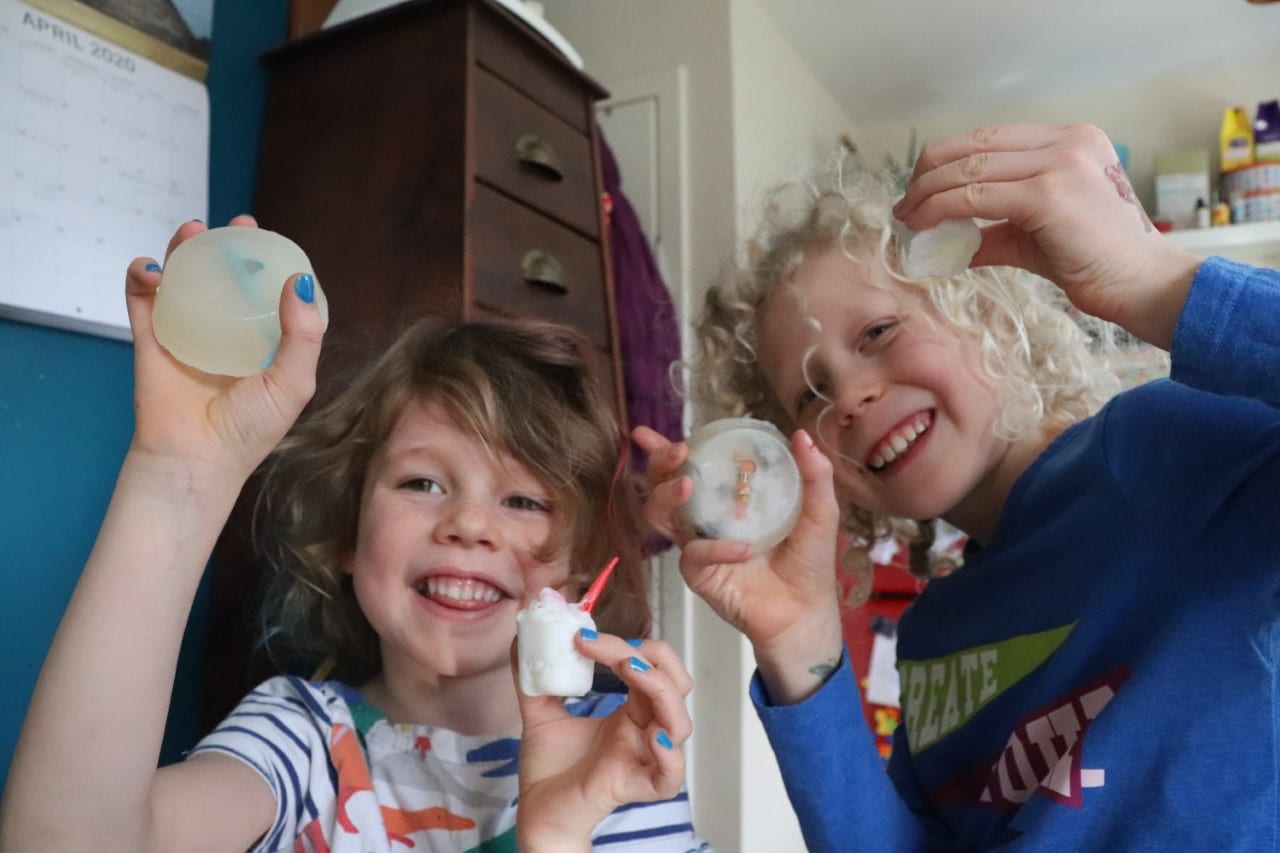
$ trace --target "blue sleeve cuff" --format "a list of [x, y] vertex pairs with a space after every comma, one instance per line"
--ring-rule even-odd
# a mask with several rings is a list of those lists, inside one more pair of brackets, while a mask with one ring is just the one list
[[758, 671], [752, 677], [748, 692], [777, 759], [790, 800], [796, 812], [809, 851], [907, 851], [925, 848], [924, 831], [893, 787], [862, 712], [861, 701], [846, 648], [835, 671], [814, 694], [794, 705], [772, 705]]
[[1197, 272], [1175, 331], [1171, 352], [1171, 378], [1183, 384], [1214, 393], [1255, 398], [1280, 406], [1280, 323], [1275, 322], [1280, 313], [1280, 272], [1212, 256], [1204, 261]]

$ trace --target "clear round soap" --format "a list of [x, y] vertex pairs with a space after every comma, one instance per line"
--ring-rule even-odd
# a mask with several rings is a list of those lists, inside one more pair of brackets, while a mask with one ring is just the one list
[[[281, 291], [287, 279], [296, 273], [315, 273], [302, 248], [282, 235], [256, 227], [230, 226], [204, 231], [179, 244], [167, 258], [153, 309], [153, 326], [157, 341], [179, 360], [207, 373], [243, 377], [261, 372], [274, 360], [281, 338], [278, 310]], [[328, 324], [327, 302], [317, 283], [315, 299], [322, 316]]]
[[801, 507], [801, 482], [799, 472], [786, 437], [773, 425], [765, 421], [743, 417], [712, 421], [694, 432], [687, 441], [689, 452], [681, 473], [689, 476], [693, 483], [692, 497], [680, 508], [679, 520], [685, 534], [691, 537], [743, 541], [764, 549], [771, 548], [787, 537], [798, 519]]

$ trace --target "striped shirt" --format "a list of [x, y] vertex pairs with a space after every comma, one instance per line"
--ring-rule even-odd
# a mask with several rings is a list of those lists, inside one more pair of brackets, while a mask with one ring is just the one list
[[[253, 850], [313, 853], [389, 853], [395, 850], [501, 853], [515, 850], [518, 738], [462, 735], [440, 726], [392, 725], [352, 687], [336, 682], [308, 682], [287, 676], [269, 679], [244, 698], [232, 713], [191, 752], [217, 751], [241, 759], [258, 772], [276, 795], [276, 820]], [[592, 835], [593, 848], [605, 851], [710, 851], [710, 846], [694, 835], [687, 791], [670, 800], [622, 806], [599, 823]], [[593, 693], [565, 705], [575, 716], [605, 716], [622, 704], [624, 695]]]

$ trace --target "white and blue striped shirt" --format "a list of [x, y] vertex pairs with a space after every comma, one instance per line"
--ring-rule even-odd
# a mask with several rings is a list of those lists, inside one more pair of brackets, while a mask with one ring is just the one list
[[[263, 851], [320, 851], [361, 853], [403, 851], [515, 851], [518, 739], [461, 735], [443, 727], [390, 724], [352, 688], [337, 682], [312, 683], [289, 677], [276, 677], [264, 683], [244, 698], [229, 716], [191, 752], [218, 751], [244, 760], [262, 776], [277, 798], [276, 820], [254, 850]], [[626, 805], [597, 824], [592, 840], [595, 850], [682, 853], [712, 849], [694, 834], [687, 791], [668, 801]], [[620, 705], [624, 695], [593, 693], [565, 705], [577, 716], [605, 716]]]

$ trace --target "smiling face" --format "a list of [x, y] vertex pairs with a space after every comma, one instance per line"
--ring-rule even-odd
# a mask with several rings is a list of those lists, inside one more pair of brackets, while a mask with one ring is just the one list
[[541, 553], [557, 522], [555, 495], [514, 459], [490, 452], [473, 434], [461, 430], [439, 404], [408, 405], [367, 470], [362, 497], [356, 547], [347, 564], [361, 609], [379, 636], [385, 670], [416, 673], [425, 678], [467, 676], [507, 670], [516, 612], [544, 586], [561, 588], [568, 579], [568, 557], [560, 554], [546, 561]]
[[814, 435], [836, 467], [836, 491], [843, 498], [876, 514], [918, 519], [944, 517], [968, 531], [993, 528], [1012, 480], [1025, 464], [1021, 453], [1009, 454], [1011, 444], [996, 437], [992, 429], [1004, 401], [999, 387], [982, 373], [977, 343], [959, 336], [919, 298], [896, 287], [879, 263], [857, 263], [836, 248], [812, 257], [799, 267], [790, 285], [779, 288], [763, 306], [758, 326], [759, 364], [766, 381], [794, 422]]

